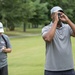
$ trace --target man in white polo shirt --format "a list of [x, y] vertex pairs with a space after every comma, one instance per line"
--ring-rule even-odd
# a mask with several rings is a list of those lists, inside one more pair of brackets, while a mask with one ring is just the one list
[[[75, 37], [75, 25], [64, 13], [62, 8], [58, 6], [56, 6], [52, 8], [51, 11], [51, 15], [52, 21], [49, 25], [45, 26], [42, 30], [42, 36], [46, 43], [46, 58], [45, 67], [45, 71], [44, 75], [74, 75], [74, 66], [72, 54], [71, 38], [71, 36]], [[66, 22], [66, 24], [64, 23], [62, 22]]]

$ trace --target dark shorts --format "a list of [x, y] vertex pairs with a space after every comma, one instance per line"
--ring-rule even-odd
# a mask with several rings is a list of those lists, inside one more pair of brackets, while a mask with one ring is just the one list
[[74, 70], [75, 69], [70, 69], [72, 70], [60, 71], [49, 71], [45, 70], [44, 75], [75, 75]]
[[5, 67], [0, 68], [0, 75], [8, 75], [8, 66], [3, 66]]

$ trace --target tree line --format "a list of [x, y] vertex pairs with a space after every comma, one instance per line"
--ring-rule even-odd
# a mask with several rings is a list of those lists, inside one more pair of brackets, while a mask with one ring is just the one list
[[38, 27], [38, 25], [46, 25], [51, 21], [50, 16], [50, 9], [54, 6], [58, 6], [62, 7], [65, 13], [66, 14], [67, 14], [70, 19], [75, 23], [74, 20], [75, 22], [75, 17], [74, 19], [75, 13], [75, 0], [8, 0], [10, 1], [6, 0], [0, 0], [0, 18], [3, 24], [7, 26], [6, 27], [10, 30], [14, 30], [15, 28], [15, 26], [23, 25], [24, 27], [24, 31], [26, 31], [26, 24], [27, 26], [30, 22], [30, 25], [32, 25], [32, 27]]

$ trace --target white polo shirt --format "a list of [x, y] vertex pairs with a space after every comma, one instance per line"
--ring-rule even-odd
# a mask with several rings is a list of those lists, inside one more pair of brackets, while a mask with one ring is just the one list
[[[52, 41], [50, 42], [46, 42], [46, 59], [45, 70], [54, 71], [60, 71], [72, 69], [74, 68], [73, 60], [72, 53], [71, 38], [70, 37], [72, 33], [72, 30], [69, 25], [62, 23], [62, 27], [56, 29], [56, 31]], [[52, 21], [48, 26], [45, 26], [42, 30], [42, 36], [46, 34], [50, 29], [52, 25]]]

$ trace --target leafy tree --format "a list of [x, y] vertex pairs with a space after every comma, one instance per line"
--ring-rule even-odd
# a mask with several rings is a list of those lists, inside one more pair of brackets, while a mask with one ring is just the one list
[[33, 3], [29, 0], [26, 1], [24, 0], [19, 1], [21, 0], [12, 0], [8, 1], [6, 0], [2, 0], [0, 1], [1, 5], [0, 6], [1, 6], [0, 10], [2, 11], [0, 12], [4, 19], [6, 19], [8, 27], [10, 30], [14, 30], [15, 26], [14, 27], [15, 23], [19, 23], [22, 22], [27, 23], [29, 17], [30, 17], [34, 14], [33, 10], [34, 11]]
[[2, 12], [0, 12], [3, 17], [7, 22], [8, 27], [10, 30], [14, 30], [14, 26], [15, 28], [14, 23], [16, 22], [15, 17], [17, 13], [16, 14], [17, 10], [17, 7], [16, 9], [18, 2], [17, 4], [17, 0], [11, 0], [9, 1], [5, 0], [1, 0], [1, 10], [0, 11]]
[[[65, 13], [66, 14], [67, 14], [70, 19], [74, 22], [75, 18], [74, 19], [75, 13], [74, 15], [75, 11], [75, 0], [43, 0], [45, 1], [41, 0], [41, 2], [48, 2], [48, 6], [47, 7], [49, 11], [48, 14], [49, 17], [50, 15], [50, 9], [54, 6], [58, 6], [62, 7]], [[49, 18], [50, 20], [50, 17]]]
[[35, 26], [33, 27], [38, 27], [39, 24], [43, 24], [43, 25], [47, 23], [49, 23], [50, 19], [50, 9], [54, 6], [59, 6], [63, 8], [65, 13], [66, 14], [68, 15], [70, 19], [72, 19], [73, 22], [75, 19], [73, 16], [75, 16], [74, 11], [75, 13], [75, 0], [9, 0], [11, 1], [5, 0], [0, 0], [0, 17], [2, 17], [3, 23], [7, 23], [7, 28], [8, 26], [9, 30], [13, 30], [15, 29], [15, 25], [18, 25], [23, 24], [24, 26], [24, 31], [27, 29], [25, 29], [27, 24], [29, 23], [33, 23], [31, 24]]
[[46, 15], [48, 11], [47, 7], [47, 3], [40, 3], [40, 0], [36, 0], [35, 2], [34, 0], [35, 12], [35, 13], [32, 18], [29, 19], [29, 21], [35, 26], [33, 27], [38, 27], [38, 24], [43, 24], [47, 22], [48, 20], [48, 16]]
[[29, 19], [33, 17], [33, 15], [37, 14], [34, 12], [36, 8], [35, 8], [34, 4], [35, 3], [30, 0], [25, 0], [27, 1], [22, 1], [21, 6], [21, 11], [22, 15], [21, 15], [23, 20], [22, 20], [24, 24], [24, 31], [26, 31], [26, 30], [25, 27], [26, 29], [26, 24], [29, 23]]

